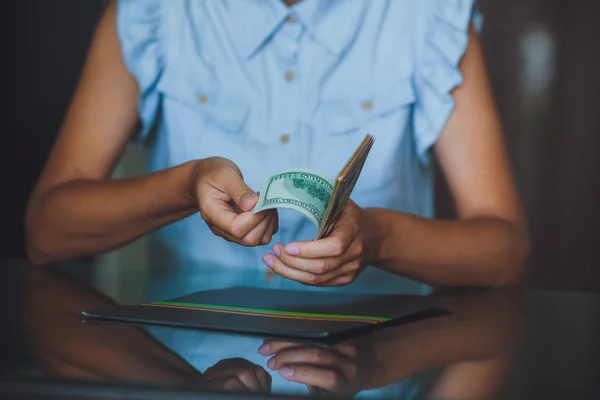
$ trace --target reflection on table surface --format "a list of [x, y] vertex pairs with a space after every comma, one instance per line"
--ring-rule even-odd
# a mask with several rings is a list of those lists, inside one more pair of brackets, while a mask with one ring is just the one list
[[[584, 312], [600, 305], [600, 296], [513, 290], [438, 290], [431, 294], [451, 314], [416, 321], [329, 345], [316, 345], [300, 341], [166, 327], [82, 323], [81, 310], [101, 308], [116, 302], [91, 284], [90, 274], [82, 268], [36, 269], [22, 263], [9, 263], [1, 269], [4, 284], [11, 286], [14, 295], [12, 311], [19, 313], [20, 326], [14, 326], [31, 358], [13, 359], [8, 367], [10, 379], [19, 379], [35, 376], [51, 382], [94, 382], [100, 384], [124, 384], [147, 388], [185, 388], [201, 393], [214, 390], [236, 393], [286, 394], [304, 396], [326, 395], [363, 398], [532, 398], [541, 393], [552, 393], [553, 384], [558, 395], [567, 391], [577, 398], [590, 398], [589, 393], [598, 393], [598, 386], [592, 378], [599, 347], [593, 335], [599, 329]], [[559, 376], [555, 381], [545, 380], [547, 388], [535, 384], [536, 377], [549, 375], [567, 359], [571, 373]], [[175, 277], [165, 284], [169, 296], [184, 295], [185, 277]], [[563, 354], [562, 359], [548, 361], [542, 369], [529, 367], [546, 354], [537, 347], [541, 343], [549, 346], [547, 354]], [[588, 331], [568, 327], [583, 318]], [[137, 282], [125, 278], [124, 287], [133, 287]], [[559, 322], [549, 324], [548, 315]], [[10, 323], [10, 318], [3, 315], [3, 323]]]
[[428, 395], [444, 398], [479, 398], [493, 396], [501, 386], [511, 360], [522, 319], [519, 293], [512, 291], [453, 291], [436, 293], [444, 308], [451, 311], [450, 315], [414, 322], [327, 346], [320, 346], [232, 334], [160, 327], [82, 324], [81, 309], [98, 309], [114, 302], [92, 287], [62, 273], [48, 270], [30, 269], [26, 278], [23, 314], [24, 325], [29, 344], [44, 375], [54, 379], [92, 381], [115, 381], [148, 385], [181, 386], [214, 390], [285, 393], [301, 395], [323, 393], [361, 397], [420, 397]]

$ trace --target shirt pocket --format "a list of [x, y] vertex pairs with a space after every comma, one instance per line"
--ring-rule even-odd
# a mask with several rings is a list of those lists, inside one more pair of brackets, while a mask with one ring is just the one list
[[157, 89], [163, 95], [163, 101], [171, 101], [183, 106], [196, 113], [203, 119], [201, 127], [196, 125], [193, 129], [197, 132], [198, 128], [208, 128], [213, 133], [220, 133], [234, 135], [241, 133], [250, 111], [250, 103], [237, 94], [220, 84], [210, 72], [200, 70], [188, 71], [181, 71], [167, 66], [159, 81]]
[[400, 180], [402, 164], [407, 162], [405, 155], [413, 149], [409, 133], [412, 126], [412, 114], [416, 96], [411, 78], [405, 78], [364, 94], [359, 93], [342, 98], [323, 101], [318, 111], [324, 135], [324, 147], [336, 150], [337, 154], [344, 154], [345, 158], [340, 165], [335, 166], [339, 170], [355, 150], [367, 133], [375, 136], [376, 140], [371, 150], [355, 189], [357, 192], [370, 191], [384, 187], [391, 188], [390, 184]]

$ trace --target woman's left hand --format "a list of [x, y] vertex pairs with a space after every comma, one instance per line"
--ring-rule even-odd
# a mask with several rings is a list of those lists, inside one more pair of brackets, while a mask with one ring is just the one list
[[346, 343], [338, 344], [329, 348], [316, 348], [304, 346], [296, 343], [289, 343], [273, 341], [266, 341], [259, 349], [259, 353], [264, 356], [271, 356], [267, 363], [269, 369], [279, 372], [282, 377], [287, 380], [308, 385], [325, 390], [331, 395], [353, 395], [361, 390], [367, 384], [368, 376], [375, 368], [371, 360], [365, 359], [362, 355], [366, 352], [356, 343]]
[[266, 254], [262, 259], [277, 275], [312, 286], [341, 286], [350, 284], [364, 269], [369, 263], [374, 251], [373, 246], [368, 244], [374, 242], [372, 232], [376, 231], [372, 229], [373, 223], [367, 212], [349, 200], [342, 212], [330, 237], [314, 241], [293, 242], [285, 246], [279, 243], [273, 246], [273, 254]]

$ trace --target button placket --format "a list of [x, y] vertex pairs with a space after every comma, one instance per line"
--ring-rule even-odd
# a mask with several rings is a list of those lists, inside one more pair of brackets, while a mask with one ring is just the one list
[[[303, 29], [301, 25], [297, 24], [294, 18], [291, 15], [286, 18], [286, 23], [278, 34], [276, 50], [279, 57], [283, 72], [284, 84], [280, 86], [281, 90], [281, 96], [288, 104], [281, 102], [284, 112], [280, 113], [281, 117], [278, 124], [281, 130], [279, 140], [281, 146], [289, 146], [296, 132], [296, 126], [299, 119], [299, 110], [296, 99], [299, 97], [299, 87], [300, 83], [298, 73], [298, 60], [299, 42], [302, 36]], [[295, 146], [286, 149], [286, 152], [293, 154], [294, 161], [297, 161], [300, 142], [294, 140]]]
[[[277, 133], [275, 147], [278, 154], [274, 155], [281, 169], [300, 167], [303, 139], [297, 136], [298, 122], [300, 118], [300, 110], [299, 104], [302, 73], [298, 68], [298, 60], [299, 44], [304, 28], [300, 23], [290, 16], [276, 33], [273, 39], [271, 48], [276, 59], [279, 70], [275, 72], [274, 83], [277, 93], [278, 101], [273, 104], [273, 117], [272, 125]], [[278, 214], [280, 219], [280, 228], [273, 243], [286, 243], [290, 241], [290, 231], [285, 229], [289, 218], [285, 211]], [[268, 268], [265, 272], [265, 280], [271, 285], [281, 285], [284, 280]]]

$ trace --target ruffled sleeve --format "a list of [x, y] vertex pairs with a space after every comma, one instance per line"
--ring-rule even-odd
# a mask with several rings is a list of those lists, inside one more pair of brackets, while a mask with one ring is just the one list
[[139, 89], [139, 98], [138, 111], [142, 126], [138, 140], [143, 140], [153, 128], [159, 106], [160, 96], [156, 87], [164, 66], [164, 55], [162, 49], [162, 43], [161, 4], [164, 0], [119, 0], [117, 4], [117, 32], [121, 47], [124, 62], [127, 68], [137, 82]]
[[468, 29], [472, 21], [477, 30], [481, 29], [482, 17], [475, 7], [475, 0], [427, 0], [426, 17], [423, 26], [423, 42], [416, 68], [415, 86], [418, 98], [414, 113], [414, 129], [416, 148], [419, 157], [425, 163], [430, 162], [429, 151], [438, 139], [454, 108], [455, 104], [451, 91], [463, 82], [463, 77], [459, 69], [459, 63], [466, 51], [469, 40]]

